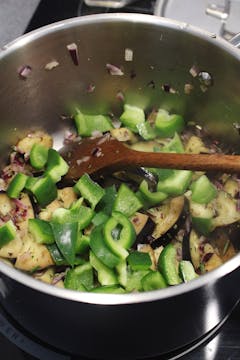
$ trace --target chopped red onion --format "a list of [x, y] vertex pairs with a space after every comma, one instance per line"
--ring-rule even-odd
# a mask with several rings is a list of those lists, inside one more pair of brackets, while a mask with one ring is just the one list
[[119, 76], [123, 76], [124, 74], [124, 72], [118, 67], [112, 64], [108, 63], [107, 62], [106, 67], [108, 71], [111, 75]]
[[162, 90], [166, 92], [172, 93], [173, 94], [177, 93], [176, 89], [175, 89], [168, 84], [163, 84], [162, 86]]
[[65, 270], [64, 272], [59, 273], [55, 274], [54, 278], [53, 278], [51, 283], [52, 285], [56, 285], [59, 281], [61, 281], [66, 274]]
[[45, 65], [44, 69], [49, 71], [57, 67], [58, 65], [59, 67], [59, 62], [58, 62], [55, 60], [54, 60], [50, 62]]
[[204, 263], [208, 262], [213, 255], [213, 253], [206, 253], [203, 258], [202, 261]]
[[195, 87], [191, 84], [187, 83], [184, 85], [184, 93], [188, 95], [191, 93], [194, 88]]
[[19, 75], [21, 79], [26, 80], [29, 76], [32, 70], [31, 66], [27, 65], [23, 65], [19, 67], [18, 72]]
[[125, 99], [124, 95], [122, 91], [118, 91], [116, 95], [116, 98], [121, 101], [124, 101]]
[[133, 50], [129, 48], [126, 48], [125, 51], [125, 61], [131, 62], [132, 60], [133, 62]]
[[91, 93], [94, 92], [96, 86], [93, 84], [89, 84], [87, 87], [86, 91], [87, 93]]
[[84, 156], [83, 158], [76, 160], [77, 165], [79, 165], [84, 162], [86, 162], [90, 160], [90, 156]]
[[205, 71], [201, 71], [198, 75], [200, 83], [206, 87], [212, 86], [213, 84], [213, 79], [211, 75], [207, 72]]
[[74, 64], [74, 65], [78, 66], [79, 64], [79, 62], [78, 47], [76, 43], [70, 43], [72, 44], [68, 44], [67, 47], [68, 50]]
[[194, 64], [190, 69], [189, 72], [193, 77], [197, 77], [200, 71], [197, 65]]
[[94, 130], [91, 134], [91, 138], [94, 139], [95, 138], [102, 137], [103, 133], [97, 130]]

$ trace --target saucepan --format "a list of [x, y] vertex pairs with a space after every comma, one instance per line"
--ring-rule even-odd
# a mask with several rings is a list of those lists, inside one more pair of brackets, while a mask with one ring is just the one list
[[[210, 134], [238, 154], [240, 148], [238, 124], [240, 114], [240, 52], [237, 47], [214, 35], [184, 23], [142, 14], [104, 14], [66, 20], [39, 29], [21, 37], [2, 49], [0, 55], [0, 125], [0, 165], [6, 161], [10, 146], [21, 136], [33, 128], [43, 128], [54, 136], [54, 145], [57, 149], [63, 138], [66, 124], [61, 116], [70, 114], [73, 107], [80, 104], [82, 109], [93, 113], [120, 112], [121, 105], [116, 96], [121, 90], [128, 102], [148, 109], [157, 105], [181, 114], [188, 120], [205, 126]], [[51, 346], [71, 354], [103, 359], [124, 358], [141, 358], [165, 354], [179, 349], [201, 339], [219, 328], [240, 298], [239, 280], [240, 272], [240, 253], [223, 265], [191, 282], [163, 289], [143, 293], [117, 294], [99, 294], [78, 292], [54, 287], [43, 283], [0, 261], [0, 304], [16, 322], [34, 337]], [[190, 95], [183, 91], [185, 84], [193, 80], [190, 70], [195, 65], [212, 75], [213, 85], [205, 92], [198, 86]], [[123, 76], [115, 76], [106, 71], [106, 64], [117, 64], [122, 70]], [[70, 43], [78, 46], [78, 59], [73, 62], [67, 47]], [[133, 61], [126, 61], [124, 49], [132, 49]], [[46, 70], [46, 65], [53, 62], [59, 64], [50, 71]], [[94, 91], [88, 91], [90, 85], [94, 85]], [[163, 91], [171, 86], [175, 91]], [[239, 43], [235, 37], [235, 45]]]

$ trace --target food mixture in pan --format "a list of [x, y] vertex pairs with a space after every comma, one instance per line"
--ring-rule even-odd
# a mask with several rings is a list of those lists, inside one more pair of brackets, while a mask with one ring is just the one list
[[[68, 165], [61, 155], [53, 148], [53, 138], [43, 131], [33, 131], [18, 141], [10, 155], [9, 164], [2, 170], [0, 182], [0, 256], [2, 260], [40, 280], [53, 285], [79, 291], [114, 293], [120, 294], [154, 290], [190, 281], [222, 264], [235, 255], [233, 236], [237, 231], [240, 218], [239, 189], [239, 179], [234, 175], [153, 168], [140, 168], [128, 171], [122, 170], [96, 180], [85, 174], [70, 186], [64, 182], [64, 176], [68, 171]], [[112, 136], [137, 151], [203, 153], [221, 152], [217, 142], [210, 139], [201, 127], [193, 123], [185, 124], [183, 117], [160, 109], [147, 113], [135, 106], [125, 104], [121, 116], [117, 120], [104, 115], [87, 115], [78, 110], [72, 120], [76, 129], [76, 134], [71, 133], [65, 141], [84, 141], [84, 137], [99, 137], [99, 147], [89, 154], [89, 158], [80, 158], [79, 163], [87, 161], [93, 156], [108, 156], [101, 153], [101, 141], [106, 137]]]

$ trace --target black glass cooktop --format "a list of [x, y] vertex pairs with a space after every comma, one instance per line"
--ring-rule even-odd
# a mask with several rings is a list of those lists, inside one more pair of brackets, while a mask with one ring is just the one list
[[[181, 349], [177, 352], [157, 357], [154, 360], [180, 359], [185, 360], [240, 360], [240, 304], [233, 311], [222, 325], [206, 338], [198, 341], [186, 348]], [[85, 360], [82, 358], [77, 358], [69, 354], [64, 354], [59, 351], [41, 343], [23, 330], [0, 308], [0, 360], [33, 360], [37, 359], [44, 360]], [[47, 24], [64, 19], [77, 16], [82, 16], [95, 13], [113, 12], [114, 10], [107, 8], [89, 7], [85, 5], [83, 0], [41, 0], [34, 13], [28, 23], [25, 32], [27, 32]], [[120, 10], [122, 12], [133, 12], [138, 13], [153, 14], [155, 1], [147, 0], [136, 1], [132, 4]], [[11, 0], [12, 6], [14, 6], [14, 1]]]

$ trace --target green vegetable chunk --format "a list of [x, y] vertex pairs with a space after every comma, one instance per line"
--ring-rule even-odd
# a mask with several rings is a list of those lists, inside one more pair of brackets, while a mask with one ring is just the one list
[[174, 171], [170, 176], [165, 179], [158, 182], [157, 189], [159, 192], [163, 192], [169, 195], [178, 196], [176, 195], [181, 195], [186, 191], [189, 184], [191, 180], [192, 174], [192, 172], [187, 170], [174, 170]]
[[170, 115], [169, 114], [168, 112], [162, 109], [160, 109], [157, 114], [155, 122], [155, 126], [157, 133], [160, 137], [166, 138], [169, 137], [173, 137], [176, 132], [179, 133], [183, 130], [184, 126], [184, 120], [182, 116], [174, 114]]
[[141, 252], [137, 251], [132, 251], [127, 258], [127, 261], [130, 266], [132, 270], [147, 270], [151, 267], [152, 263], [150, 256], [148, 253]]
[[78, 111], [74, 118], [76, 127], [79, 135], [84, 136], [91, 136], [95, 132], [93, 131], [105, 132], [111, 130], [113, 127], [111, 120], [109, 116], [101, 115], [88, 115], [84, 114], [78, 110]]
[[125, 104], [124, 107], [124, 111], [120, 117], [120, 121], [128, 128], [132, 131], [136, 133], [139, 131], [137, 126], [145, 122], [145, 115], [143, 109], [142, 109], [138, 107], [127, 104]]
[[168, 285], [176, 285], [181, 283], [181, 279], [178, 274], [178, 266], [176, 256], [176, 248], [170, 243], [164, 248], [159, 257], [158, 264], [159, 271], [161, 272], [165, 279]]
[[90, 255], [89, 257], [91, 266], [97, 271], [97, 275], [99, 283], [102, 285], [113, 285], [118, 284], [118, 281], [116, 273], [110, 268], [103, 264], [95, 255], [92, 251], [90, 251]]
[[116, 285], [106, 285], [104, 286], [100, 286], [95, 288], [91, 290], [91, 292], [96, 293], [108, 293], [119, 294], [123, 294], [127, 292], [121, 287]]
[[[136, 234], [133, 226], [129, 219], [124, 215], [118, 212], [113, 212], [112, 217], [108, 220], [104, 226], [103, 230], [105, 243], [114, 254], [123, 260], [128, 256], [128, 251], [125, 249], [129, 249], [133, 244], [136, 238]], [[113, 238], [113, 234], [114, 228], [115, 230], [119, 224], [120, 230], [118, 238], [116, 239]]]
[[203, 175], [200, 177], [195, 181], [191, 184], [190, 188], [192, 191], [192, 201], [202, 204], [207, 204], [214, 199], [217, 195], [217, 190], [213, 184], [210, 181], [206, 175]]
[[8, 220], [4, 225], [0, 226], [0, 248], [7, 244], [13, 240], [15, 239], [16, 235], [16, 228], [12, 220]]
[[9, 184], [6, 192], [9, 197], [12, 198], [18, 198], [23, 189], [24, 189], [28, 176], [22, 173], [17, 173], [11, 181], [10, 184]]
[[48, 153], [49, 149], [43, 145], [39, 143], [35, 143], [32, 147], [31, 151], [30, 152], [30, 162], [33, 168], [37, 169], [35, 170], [39, 170], [43, 169], [47, 162], [48, 158]]
[[57, 189], [56, 185], [52, 179], [52, 178], [48, 176], [43, 176], [45, 177], [39, 178], [31, 184], [30, 189], [30, 190], [35, 197], [37, 201], [41, 207], [44, 207], [54, 200], [57, 196]]
[[90, 263], [88, 262], [86, 263], [78, 266], [73, 269], [68, 270], [64, 281], [64, 287], [70, 289], [80, 291], [90, 291], [93, 287], [94, 284], [93, 269]]
[[182, 260], [179, 264], [179, 271], [182, 278], [184, 282], [187, 282], [192, 280], [198, 277], [191, 262], [190, 261]]
[[46, 175], [47, 175], [56, 183], [61, 180], [61, 177], [65, 175], [68, 171], [69, 167], [67, 163], [55, 149], [49, 149], [48, 154], [48, 156], [46, 168]]
[[177, 132], [176, 132], [174, 136], [169, 143], [165, 145], [162, 149], [162, 152], [169, 152], [180, 153], [184, 153], [184, 147], [180, 138]]
[[156, 129], [152, 127], [150, 123], [146, 121], [147, 122], [143, 122], [136, 125], [137, 128], [140, 136], [145, 140], [150, 140], [155, 139], [157, 135], [155, 130]]
[[128, 217], [132, 216], [135, 212], [142, 208], [143, 204], [132, 190], [130, 190], [128, 186], [122, 183], [118, 191], [117, 196], [114, 202], [113, 209], [113, 210], [121, 213]]
[[28, 229], [29, 231], [32, 235], [34, 239], [37, 243], [46, 244], [52, 244], [55, 242], [53, 232], [50, 223], [47, 221], [35, 218], [33, 219], [29, 219], [28, 222]]
[[78, 181], [75, 185], [74, 188], [76, 192], [80, 193], [83, 198], [91, 205], [92, 209], [94, 209], [104, 195], [105, 194], [105, 190], [98, 184], [91, 179], [88, 174], [84, 174]]
[[143, 180], [140, 185], [139, 189], [143, 196], [146, 201], [147, 199], [148, 204], [153, 205], [157, 205], [168, 197], [168, 194], [165, 193], [160, 191], [158, 192], [151, 192], [148, 188], [148, 184], [146, 180]]
[[167, 284], [164, 278], [160, 272], [156, 271], [152, 271], [143, 277], [141, 281], [143, 290], [146, 291], [150, 291], [165, 288], [167, 287]]

